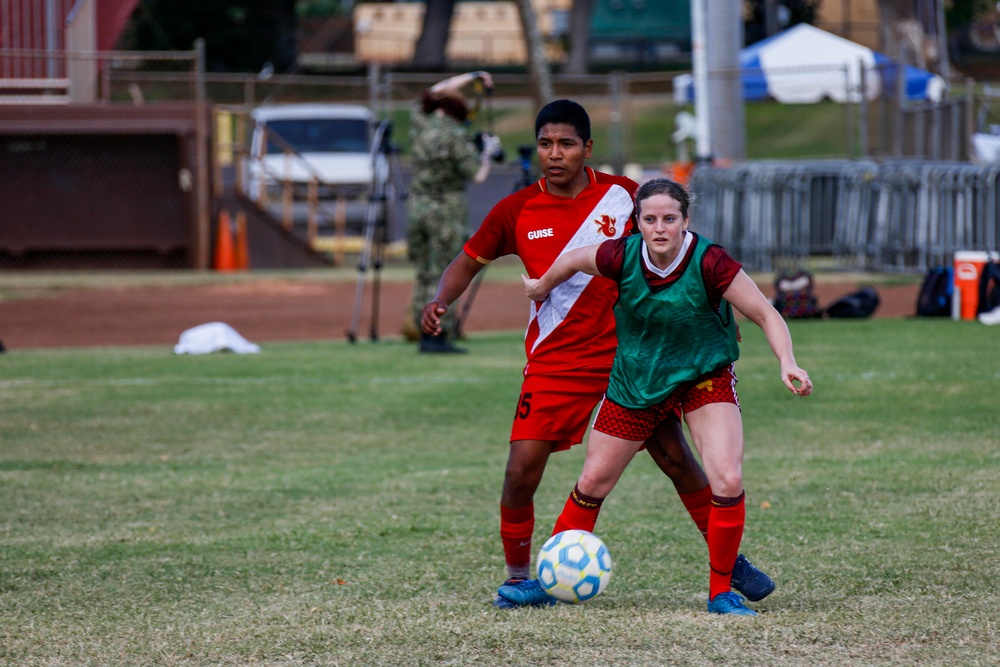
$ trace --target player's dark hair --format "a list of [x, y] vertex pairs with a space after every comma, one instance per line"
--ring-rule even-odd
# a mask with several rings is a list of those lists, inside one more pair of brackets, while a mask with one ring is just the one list
[[459, 122], [463, 123], [467, 120], [469, 113], [467, 105], [460, 98], [450, 95], [436, 95], [428, 91], [424, 91], [422, 95], [422, 108], [425, 114], [429, 114], [440, 109], [447, 115]]
[[536, 138], [543, 126], [551, 123], [572, 125], [585, 145], [590, 140], [591, 136], [590, 118], [585, 109], [579, 103], [566, 99], [560, 99], [549, 103], [540, 110], [535, 120], [535, 134]]
[[694, 199], [693, 195], [681, 184], [667, 178], [655, 178], [641, 185], [635, 194], [637, 220], [640, 216], [642, 201], [655, 195], [665, 194], [679, 203], [682, 216], [686, 221], [689, 209]]

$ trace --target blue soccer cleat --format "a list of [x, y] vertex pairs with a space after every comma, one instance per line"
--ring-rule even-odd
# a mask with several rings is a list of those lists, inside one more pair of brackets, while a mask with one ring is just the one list
[[743, 603], [743, 598], [738, 594], [731, 592], [724, 592], [717, 595], [707, 603], [707, 609], [709, 613], [739, 615], [756, 616], [757, 612], [747, 607]]
[[743, 555], [739, 554], [733, 568], [731, 582], [732, 586], [750, 601], [756, 602], [762, 600], [775, 590], [775, 584], [769, 576], [757, 568]]
[[[498, 594], [492, 604], [495, 607], [501, 609], [517, 608], [518, 606]], [[515, 585], [526, 580], [519, 578], [511, 578], [504, 582], [503, 586], [510, 586]]]
[[553, 606], [557, 601], [547, 594], [536, 579], [509, 581], [498, 587], [498, 599], [502, 598], [516, 607], [530, 606]]
[[495, 599], [492, 604], [493, 607], [500, 609], [508, 609], [517, 608], [518, 606], [505, 598], [497, 595]]

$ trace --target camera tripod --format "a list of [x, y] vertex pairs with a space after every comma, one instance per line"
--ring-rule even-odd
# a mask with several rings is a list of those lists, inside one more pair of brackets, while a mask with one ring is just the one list
[[[520, 172], [512, 187], [512, 194], [536, 182], [531, 172], [531, 164], [534, 147], [529, 145], [520, 145], [518, 149], [518, 163], [520, 167]], [[462, 333], [462, 327], [470, 311], [476, 295], [486, 272], [485, 265], [474, 278], [469, 288], [468, 293], [463, 303], [457, 319], [456, 330], [459, 337]]]
[[370, 263], [374, 272], [372, 298], [370, 336], [372, 341], [378, 341], [378, 332], [381, 274], [388, 231], [389, 222], [394, 214], [398, 199], [406, 197], [399, 167], [398, 148], [391, 140], [392, 123], [385, 119], [377, 127], [374, 135], [372, 151], [373, 172], [371, 190], [366, 204], [363, 225], [363, 241], [358, 266], [358, 278], [351, 324], [346, 336], [351, 343], [356, 343], [364, 298], [366, 275]]

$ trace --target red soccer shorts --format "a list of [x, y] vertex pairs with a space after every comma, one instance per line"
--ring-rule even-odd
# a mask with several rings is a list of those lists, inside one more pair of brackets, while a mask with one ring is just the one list
[[581, 373], [558, 375], [529, 375], [524, 378], [511, 432], [510, 441], [527, 440], [551, 441], [555, 443], [553, 451], [562, 451], [582, 442], [594, 409], [605, 393], [609, 376], [605, 373]]
[[739, 407], [739, 401], [735, 389], [737, 381], [732, 364], [680, 385], [661, 404], [641, 409], [631, 409], [619, 405], [606, 398], [602, 402], [593, 426], [594, 430], [616, 437], [632, 441], [644, 441], [651, 437], [657, 425], [674, 415], [678, 419], [685, 413], [711, 403], [732, 403]]

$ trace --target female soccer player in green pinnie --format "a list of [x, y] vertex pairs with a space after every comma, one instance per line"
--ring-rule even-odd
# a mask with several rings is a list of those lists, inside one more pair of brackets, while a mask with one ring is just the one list
[[808, 374], [795, 362], [790, 334], [784, 320], [733, 258], [723, 248], [688, 230], [690, 195], [683, 186], [666, 179], [655, 179], [641, 186], [636, 194], [639, 234], [567, 251], [537, 280], [522, 276], [527, 296], [542, 304], [538, 308], [560, 307], [546, 300], [553, 288], [577, 272], [608, 277], [619, 284], [619, 299], [615, 307], [618, 347], [608, 387], [589, 438], [583, 470], [556, 523], [553, 534], [572, 528], [593, 531], [602, 504], [641, 445], [655, 433], [657, 425], [672, 415], [684, 418], [703, 463], [713, 494], [707, 535], [710, 565], [708, 611], [721, 614], [756, 615], [731, 588], [731, 570], [740, 546], [745, 520], [742, 460], [744, 444], [734, 365], [739, 356], [738, 334], [732, 306], [761, 328], [780, 365], [780, 379], [792, 393], [804, 398], [813, 390]]

